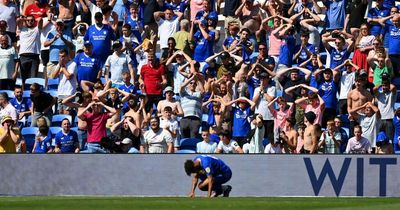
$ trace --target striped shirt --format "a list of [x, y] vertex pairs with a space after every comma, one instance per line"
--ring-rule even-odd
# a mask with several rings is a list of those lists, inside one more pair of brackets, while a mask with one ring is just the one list
[[201, 119], [202, 113], [202, 96], [201, 92], [187, 92], [187, 90], [183, 90], [181, 93], [181, 105], [183, 110], [184, 116], [185, 117], [190, 117], [192, 116], [197, 117], [200, 119]]

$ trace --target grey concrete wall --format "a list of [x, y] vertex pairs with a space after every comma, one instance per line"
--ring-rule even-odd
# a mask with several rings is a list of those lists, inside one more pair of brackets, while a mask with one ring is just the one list
[[[83, 155], [42, 155], [36, 154], [16, 155], [6, 154], [0, 156], [0, 195], [122, 195], [145, 196], [186, 196], [190, 190], [191, 178], [185, 175], [183, 164], [186, 159], [193, 159], [196, 155]], [[233, 188], [231, 196], [389, 196], [400, 197], [400, 163], [399, 156], [347, 156], [341, 155], [333, 156], [273, 155], [218, 155], [232, 168], [233, 176], [229, 183]], [[197, 191], [198, 196], [206, 193]]]

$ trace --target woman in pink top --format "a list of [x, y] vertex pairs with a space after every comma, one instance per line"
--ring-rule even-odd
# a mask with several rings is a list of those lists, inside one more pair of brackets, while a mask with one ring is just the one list
[[208, 2], [209, 4], [209, 0], [191, 0], [190, 3], [190, 12], [191, 16], [190, 20], [193, 21], [195, 20], [195, 17], [198, 12], [203, 10], [204, 6], [203, 4], [208, 4], [203, 2]]
[[312, 91], [312, 92], [308, 94], [308, 97], [304, 97], [296, 100], [295, 104], [299, 106], [306, 111], [304, 112], [306, 113], [312, 110], [316, 116], [316, 120], [315, 118], [314, 124], [321, 124], [322, 120], [322, 112], [324, 111], [325, 107], [325, 103], [323, 99], [318, 95], [318, 89], [302, 84], [298, 86], [300, 86], [307, 89]]
[[[276, 98], [268, 104], [268, 107], [270, 111], [274, 118], [274, 130], [278, 129], [279, 128], [286, 132], [287, 130], [288, 132], [286, 120], [291, 117], [291, 116], [293, 112], [293, 107], [294, 109], [293, 102], [289, 107], [288, 105], [283, 97], [278, 97]], [[279, 106], [279, 111], [275, 110], [274, 105], [275, 102], [277, 102]]]

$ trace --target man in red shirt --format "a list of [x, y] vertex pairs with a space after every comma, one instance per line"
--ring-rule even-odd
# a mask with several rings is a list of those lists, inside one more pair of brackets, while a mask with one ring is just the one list
[[[107, 137], [106, 130], [106, 126], [107, 120], [111, 117], [116, 113], [115, 109], [106, 105], [101, 102], [92, 102], [84, 109], [79, 111], [77, 117], [82, 120], [87, 122], [87, 150], [81, 152], [86, 153], [106, 153], [106, 151], [100, 144], [102, 138]], [[92, 112], [88, 112], [89, 109], [92, 109]], [[106, 112], [103, 112], [103, 108], [105, 108]]]
[[34, 3], [27, 6], [24, 13], [25, 16], [33, 15], [37, 22], [40, 17], [47, 17], [47, 13], [48, 7], [46, 2], [45, 1], [35, 0]]
[[146, 110], [147, 112], [152, 108], [154, 103], [157, 107], [158, 102], [162, 99], [163, 88], [166, 86], [167, 82], [165, 67], [162, 63], [161, 65], [153, 52], [148, 55], [148, 63], [142, 67], [139, 80], [142, 91], [146, 96]]

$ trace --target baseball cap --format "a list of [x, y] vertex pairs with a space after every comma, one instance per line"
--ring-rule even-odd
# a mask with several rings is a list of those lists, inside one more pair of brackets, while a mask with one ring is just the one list
[[171, 86], [167, 86], [164, 91], [166, 93], [170, 91], [171, 92], [173, 92], [173, 88]]
[[208, 19], [216, 21], [218, 20], [218, 16], [215, 12], [211, 12], [208, 16]]
[[131, 144], [132, 142], [132, 140], [128, 138], [126, 138], [122, 140], [121, 143], [124, 144]]
[[7, 121], [12, 121], [14, 120], [10, 117], [12, 116], [6, 115], [4, 116], [3, 116], [1, 120], [1, 122], [2, 126], [4, 122], [5, 123]]
[[84, 46], [93, 46], [93, 44], [89, 41], [85, 41], [84, 44]]

